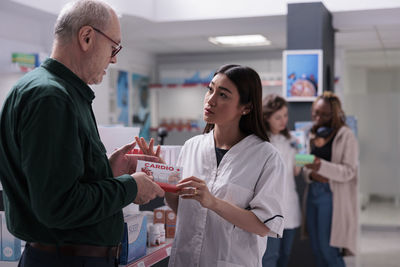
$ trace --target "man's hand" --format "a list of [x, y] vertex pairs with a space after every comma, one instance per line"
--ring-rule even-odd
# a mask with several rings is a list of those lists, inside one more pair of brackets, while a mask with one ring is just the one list
[[151, 200], [157, 197], [162, 197], [164, 196], [164, 192], [161, 188], [160, 186], [153, 182], [153, 181], [150, 176], [149, 176], [142, 172], [138, 172], [131, 175], [136, 182], [137, 186], [137, 195], [134, 201], [135, 204], [145, 204], [147, 203]]
[[126, 145], [114, 151], [110, 157], [109, 160], [113, 173], [114, 177], [120, 176], [124, 174], [131, 174], [135, 172], [138, 160], [142, 160], [154, 162], [159, 162], [159, 158], [154, 156], [134, 154], [126, 154], [130, 151], [136, 146], [136, 141]]

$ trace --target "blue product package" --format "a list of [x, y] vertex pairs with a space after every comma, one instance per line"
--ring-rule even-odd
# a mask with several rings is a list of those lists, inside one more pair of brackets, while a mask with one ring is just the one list
[[21, 255], [21, 240], [15, 237], [8, 231], [4, 212], [1, 212], [1, 222], [2, 220], [1, 227], [1, 260], [4, 261], [18, 261]]
[[122, 246], [120, 258], [120, 264], [127, 264], [142, 257], [146, 254], [147, 228], [147, 217], [142, 214], [139, 213], [135, 214], [129, 214], [124, 216], [124, 234], [122, 242]]

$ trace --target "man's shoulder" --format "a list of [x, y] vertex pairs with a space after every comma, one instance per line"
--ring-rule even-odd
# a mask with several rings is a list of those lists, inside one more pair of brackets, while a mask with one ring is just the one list
[[38, 99], [44, 97], [53, 96], [61, 98], [67, 97], [68, 93], [66, 89], [65, 84], [60, 78], [52, 74], [45, 69], [40, 67], [26, 74], [15, 84], [14, 88], [17, 92], [23, 96], [28, 95], [32, 99]]

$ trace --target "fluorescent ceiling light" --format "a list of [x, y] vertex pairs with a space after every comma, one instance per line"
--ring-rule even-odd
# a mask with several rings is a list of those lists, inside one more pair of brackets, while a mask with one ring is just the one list
[[225, 36], [209, 37], [208, 39], [210, 42], [220, 46], [227, 46], [231, 47], [238, 46], [266, 46], [271, 44], [271, 41], [270, 41], [265, 37], [259, 34], [255, 34], [257, 35], [243, 35], [229, 36]]

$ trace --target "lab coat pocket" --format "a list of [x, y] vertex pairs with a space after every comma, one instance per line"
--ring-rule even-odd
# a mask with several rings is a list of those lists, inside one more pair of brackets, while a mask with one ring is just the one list
[[233, 263], [228, 262], [219, 260], [217, 263], [217, 267], [244, 267], [244, 265], [233, 264]]
[[223, 199], [228, 202], [236, 205], [240, 207], [241, 208], [248, 208], [249, 204], [249, 203], [253, 197], [254, 193], [253, 191], [246, 188], [242, 186], [232, 183], [228, 183], [226, 186], [226, 191], [225, 195]]
[[257, 266], [258, 259], [259, 255], [259, 244], [257, 235], [246, 231], [236, 226], [231, 233], [231, 244], [232, 244], [231, 248], [230, 255], [227, 259], [232, 261], [236, 263], [242, 263], [242, 264], [246, 263], [246, 266]]

